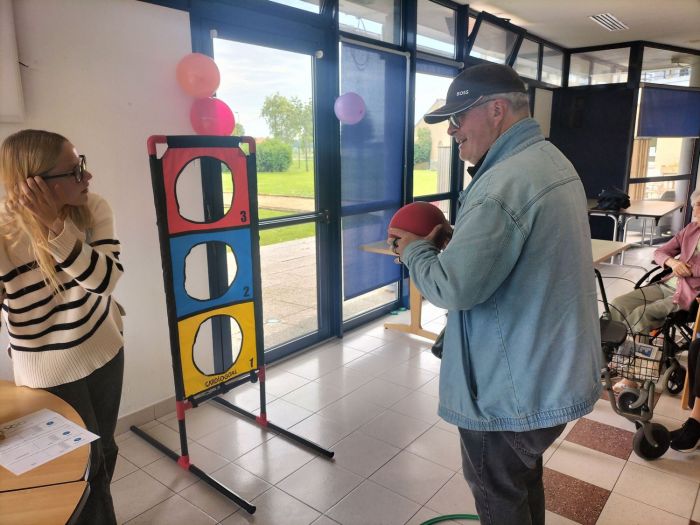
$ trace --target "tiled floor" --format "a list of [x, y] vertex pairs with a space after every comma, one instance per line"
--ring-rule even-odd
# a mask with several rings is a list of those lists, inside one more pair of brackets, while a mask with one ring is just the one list
[[[159, 525], [237, 524], [314, 525], [341, 524], [345, 525], [418, 524], [437, 515], [475, 512], [474, 503], [462, 475], [457, 431], [436, 416], [439, 361], [433, 357], [425, 340], [383, 330], [382, 320], [268, 369], [268, 418], [273, 422], [336, 451], [332, 462], [244, 421], [210, 402], [186, 413], [192, 463], [258, 506], [255, 515], [251, 516], [131, 432], [118, 436], [121, 449], [112, 488], [119, 523]], [[612, 412], [609, 402], [602, 398], [592, 414], [568, 425], [566, 431], [545, 454], [545, 481], [549, 524], [683, 524], [700, 522], [700, 453], [682, 454], [671, 451], [655, 462], [643, 461], [632, 452], [633, 424]], [[611, 298], [629, 289], [643, 271], [639, 268], [601, 265]], [[679, 399], [663, 394], [655, 409], [655, 420], [674, 430], [688, 417], [679, 407]], [[179, 450], [175, 413], [142, 427], [172, 449]], [[252, 412], [260, 409], [256, 385], [250, 385], [230, 391], [226, 398]], [[444, 322], [444, 313], [426, 303], [423, 311], [428, 327], [437, 331]], [[649, 248], [628, 253], [625, 264], [649, 266]]]

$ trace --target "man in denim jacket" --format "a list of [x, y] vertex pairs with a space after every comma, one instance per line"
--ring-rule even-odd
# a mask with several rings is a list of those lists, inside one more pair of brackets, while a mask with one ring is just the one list
[[536, 121], [529, 117], [527, 89], [511, 67], [484, 63], [461, 72], [450, 85], [445, 106], [425, 116], [427, 124], [450, 120], [448, 132], [459, 145], [460, 159], [473, 163], [472, 180], [459, 197], [459, 207], [452, 237], [443, 252], [433, 241], [446, 236], [439, 225], [425, 238], [397, 229], [391, 229], [393, 249], [410, 271], [413, 281], [430, 303], [448, 310], [440, 377], [439, 416], [460, 428], [464, 475], [472, 491], [482, 524], [544, 524], [545, 509], [542, 476], [542, 454], [565, 429], [565, 424], [590, 412], [599, 397], [602, 359], [589, 226], [584, 189], [575, 169], [557, 148], [545, 140]]

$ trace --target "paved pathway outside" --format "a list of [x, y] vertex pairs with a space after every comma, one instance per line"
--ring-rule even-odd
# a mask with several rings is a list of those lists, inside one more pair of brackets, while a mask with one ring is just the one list
[[315, 207], [315, 203], [313, 198], [294, 197], [267, 195], [258, 195], [258, 204], [260, 208], [284, 211], [299, 212], [303, 212], [314, 211]]

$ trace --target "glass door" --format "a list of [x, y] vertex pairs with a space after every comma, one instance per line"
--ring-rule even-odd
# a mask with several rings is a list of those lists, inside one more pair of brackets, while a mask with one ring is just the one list
[[[252, 43], [250, 38], [237, 39], [237, 32], [234, 28], [212, 34], [213, 55], [221, 74], [221, 82], [216, 96], [226, 102], [234, 113], [236, 124], [234, 135], [252, 136], [256, 141], [257, 183], [260, 236], [260, 251], [265, 351], [270, 361], [327, 337], [330, 330], [328, 320], [320, 317], [319, 301], [323, 301], [326, 291], [318, 267], [323, 258], [321, 238], [327, 230], [327, 215], [319, 206], [316, 158], [314, 87], [316, 51], [303, 52], [286, 50], [276, 41], [274, 47], [265, 45], [264, 37]], [[234, 190], [225, 182], [232, 180], [223, 169], [222, 176], [223, 202], [231, 202], [227, 195]]]

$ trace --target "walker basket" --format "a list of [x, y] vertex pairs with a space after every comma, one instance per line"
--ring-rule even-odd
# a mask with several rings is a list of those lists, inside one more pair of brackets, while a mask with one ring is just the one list
[[623, 378], [640, 382], [648, 380], [652, 382], [657, 382], [660, 376], [663, 361], [661, 352], [659, 350], [657, 355], [653, 355], [646, 357], [638, 353], [631, 355], [623, 355], [615, 352], [609, 365], [610, 370], [615, 372]]

